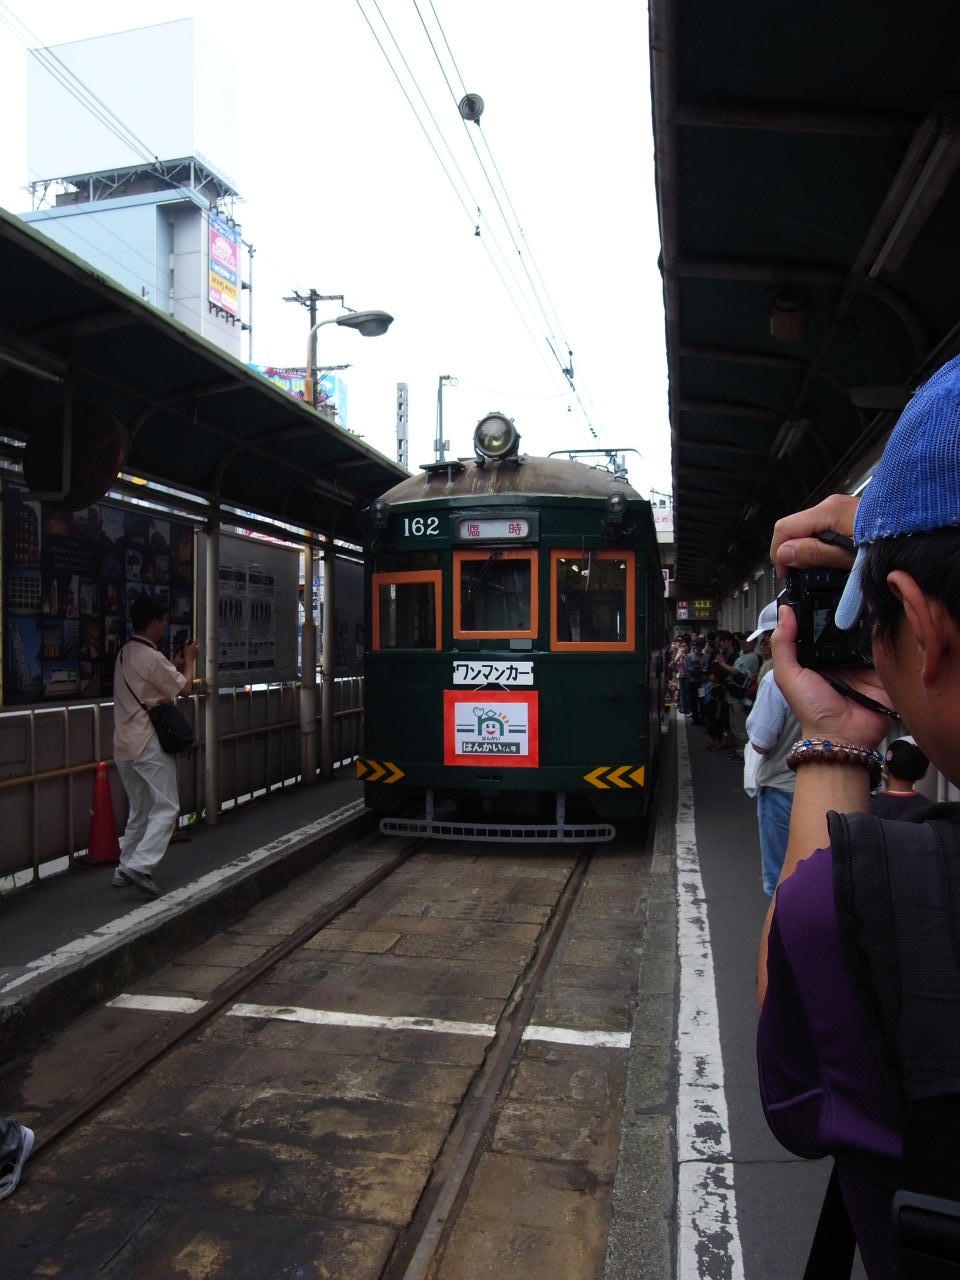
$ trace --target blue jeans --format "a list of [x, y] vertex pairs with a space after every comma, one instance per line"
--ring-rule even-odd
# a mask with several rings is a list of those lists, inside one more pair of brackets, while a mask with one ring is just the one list
[[680, 710], [682, 714], [686, 714], [690, 711], [689, 698], [689, 676], [680, 674], [678, 678]]
[[769, 897], [773, 895], [786, 854], [793, 794], [770, 787], [761, 787], [757, 796], [757, 811], [762, 863], [762, 874], [763, 888]]

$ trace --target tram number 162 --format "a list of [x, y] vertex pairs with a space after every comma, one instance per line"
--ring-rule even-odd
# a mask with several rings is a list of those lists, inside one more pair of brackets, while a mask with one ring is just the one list
[[404, 537], [415, 536], [437, 536], [439, 532], [439, 518], [435, 516], [424, 517], [420, 516], [403, 517], [403, 533]]

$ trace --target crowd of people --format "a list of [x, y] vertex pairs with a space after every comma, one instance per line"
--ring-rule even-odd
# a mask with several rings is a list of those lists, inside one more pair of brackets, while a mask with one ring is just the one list
[[[773, 896], [786, 855], [796, 774], [786, 759], [801, 734], [800, 725], [775, 679], [770, 642], [777, 623], [778, 603], [774, 599], [761, 610], [756, 629], [749, 634], [726, 631], [678, 634], [672, 645], [669, 663], [671, 675], [670, 695], [680, 715], [705, 729], [709, 740], [703, 750], [723, 752], [732, 762], [743, 765], [742, 784], [748, 796], [756, 800], [762, 887], [769, 898]], [[885, 751], [880, 780], [870, 799], [870, 812], [886, 819], [904, 818], [911, 810], [929, 804], [929, 798], [914, 788], [927, 773], [929, 762], [912, 737], [904, 736], [891, 742]], [[731, 779], [735, 786], [742, 785], [739, 772]]]
[[762, 664], [769, 661], [769, 646], [762, 648], [763, 631], [757, 630], [749, 635], [727, 631], [681, 633], [673, 642], [668, 661], [669, 693], [681, 716], [690, 717], [692, 724], [702, 725], [709, 740], [703, 749], [726, 753], [733, 761], [743, 764], [744, 748], [747, 741], [746, 716], [753, 703]]

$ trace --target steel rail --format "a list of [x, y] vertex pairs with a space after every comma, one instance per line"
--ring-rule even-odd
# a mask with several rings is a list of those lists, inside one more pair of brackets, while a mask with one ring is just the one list
[[179, 1044], [207, 1024], [242, 994], [334, 920], [348, 910], [402, 866], [420, 847], [422, 842], [414, 841], [388, 862], [308, 919], [291, 934], [216, 988], [202, 1009], [188, 1015], [154, 1045], [117, 1070], [37, 1133], [34, 1151], [38, 1156], [63, 1138], [66, 1134]]
[[382, 1273], [382, 1280], [425, 1280], [433, 1274], [433, 1265], [456, 1221], [455, 1212], [467, 1189], [502, 1086], [532, 1015], [533, 1009], [592, 860], [592, 850], [583, 850], [580, 854], [559, 896], [555, 910], [526, 979], [515, 992], [513, 1009], [501, 1018], [493, 1046], [467, 1100], [461, 1110], [457, 1125], [440, 1153], [435, 1168], [451, 1162], [449, 1170], [438, 1185], [426, 1189], [421, 1205], [431, 1204], [426, 1219], [416, 1238], [415, 1247], [409, 1239], [406, 1247], [414, 1249], [408, 1260], [402, 1244]]

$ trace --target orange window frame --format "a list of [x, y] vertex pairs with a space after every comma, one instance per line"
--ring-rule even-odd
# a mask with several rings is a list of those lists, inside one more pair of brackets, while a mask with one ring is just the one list
[[[502, 550], [498, 548], [487, 549], [454, 550], [453, 563], [453, 636], [458, 639], [493, 638], [536, 638], [538, 632], [539, 602], [538, 579], [538, 552], [534, 549], [524, 549]], [[498, 561], [523, 560], [530, 563], [530, 627], [522, 630], [506, 630], [500, 629], [488, 631], [466, 630], [460, 626], [461, 608], [461, 565], [466, 561], [486, 561], [495, 549]]]
[[636, 635], [636, 576], [635, 553], [631, 550], [592, 550], [590, 554], [594, 560], [611, 560], [622, 561], [626, 564], [625, 623], [625, 639], [621, 641], [591, 641], [587, 642], [559, 640], [557, 635], [558, 615], [557, 566], [561, 559], [582, 559], [583, 553], [581, 549], [551, 549], [550, 578], [550, 651], [569, 652], [629, 652], [634, 650]]
[[433, 649], [438, 651], [441, 646], [441, 603], [442, 575], [440, 569], [427, 571], [406, 571], [377, 573], [371, 574], [372, 608], [372, 647], [374, 651], [380, 650], [380, 603], [379, 590], [384, 586], [417, 583], [421, 584], [432, 583], [434, 590], [435, 638]]

